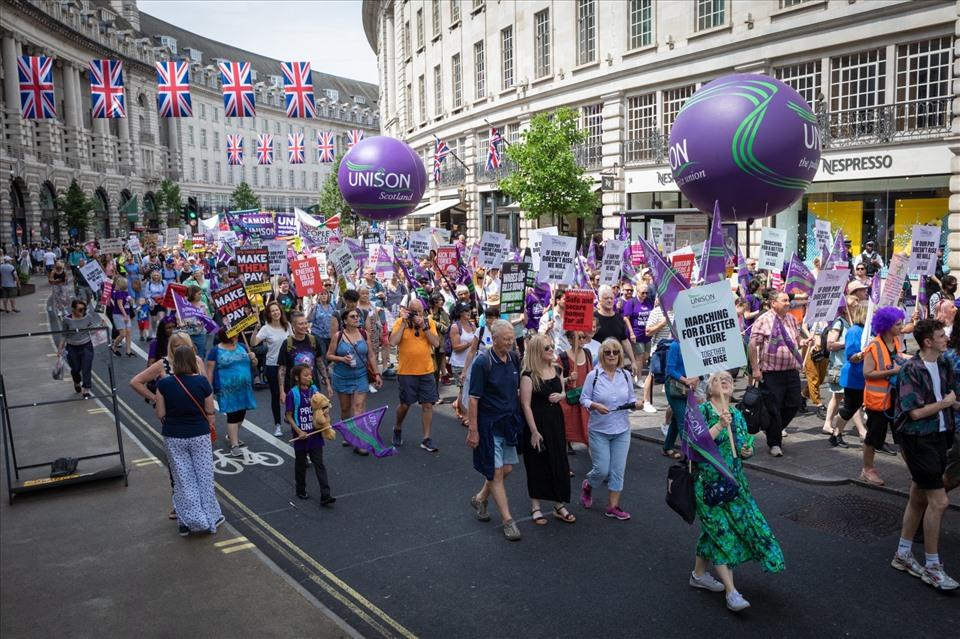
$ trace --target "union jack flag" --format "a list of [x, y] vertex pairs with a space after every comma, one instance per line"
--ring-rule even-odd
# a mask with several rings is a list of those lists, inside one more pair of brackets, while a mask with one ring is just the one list
[[435, 183], [439, 183], [441, 174], [441, 166], [447, 156], [451, 151], [447, 143], [437, 137], [436, 141], [434, 159], [433, 171]]
[[491, 127], [486, 165], [486, 170], [493, 170], [499, 167], [501, 163], [501, 152], [500, 145], [503, 139], [499, 131], [496, 127]]
[[273, 145], [273, 136], [269, 134], [259, 134], [257, 137], [256, 151], [257, 161], [257, 165], [272, 165], [273, 163], [274, 152]]
[[91, 60], [89, 64], [92, 106], [92, 118], [126, 118], [123, 73], [123, 62], [116, 60]]
[[363, 140], [364, 136], [364, 130], [355, 129], [347, 132], [347, 149], [348, 151], [361, 141]]
[[303, 164], [305, 160], [304, 133], [292, 133], [288, 135], [288, 163], [293, 164]]
[[47, 119], [56, 117], [54, 89], [52, 74], [52, 67], [53, 59], [45, 56], [19, 56], [17, 59], [19, 83], [21, 114], [24, 119]]
[[287, 117], [294, 118], [315, 118], [315, 101], [313, 90], [310, 62], [281, 62], [284, 81], [284, 92]]
[[243, 136], [238, 134], [236, 135], [228, 134], [226, 137], [227, 151], [228, 165], [243, 165], [243, 149], [244, 141]]
[[192, 104], [190, 92], [189, 71], [189, 63], [185, 61], [163, 61], [154, 63], [157, 71], [158, 93], [157, 97], [159, 117], [192, 117]]
[[330, 132], [317, 131], [317, 145], [318, 161], [322, 163], [329, 163], [334, 161], [335, 153], [335, 141], [334, 134]]
[[219, 68], [221, 73], [224, 101], [225, 117], [255, 117], [255, 101], [254, 92], [251, 80], [251, 67], [249, 62], [219, 62]]

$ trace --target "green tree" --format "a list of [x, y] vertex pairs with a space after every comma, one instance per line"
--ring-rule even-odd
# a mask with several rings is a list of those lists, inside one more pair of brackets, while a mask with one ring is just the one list
[[73, 180], [64, 195], [57, 198], [56, 204], [60, 217], [60, 223], [68, 229], [76, 229], [76, 237], [84, 240], [86, 231], [89, 226], [89, 214], [97, 207], [93, 199], [87, 197], [76, 180]]
[[579, 128], [577, 112], [565, 107], [550, 114], [538, 114], [532, 118], [530, 128], [521, 133], [521, 141], [506, 147], [506, 156], [516, 164], [516, 169], [499, 183], [500, 189], [516, 201], [527, 219], [537, 219], [546, 215], [554, 219], [560, 216], [574, 215], [581, 218], [594, 214], [600, 203], [591, 180], [584, 177], [584, 168], [578, 165], [573, 154], [573, 145], [584, 141], [587, 133]]
[[351, 235], [355, 233], [356, 220], [351, 208], [343, 197], [339, 187], [337, 178], [343, 154], [341, 153], [336, 155], [333, 165], [333, 170], [324, 180], [318, 201], [319, 211], [326, 219], [340, 213], [341, 219], [340, 225], [344, 235]]
[[234, 210], [240, 210], [259, 209], [260, 205], [260, 200], [247, 182], [243, 181], [238, 185], [231, 195], [231, 202]]
[[[155, 204], [166, 212], [168, 224], [173, 220], [173, 225], [179, 225], [176, 221], [179, 214], [181, 203], [181, 193], [179, 185], [164, 178], [155, 196]], [[176, 216], [171, 216], [171, 213], [176, 213]]]

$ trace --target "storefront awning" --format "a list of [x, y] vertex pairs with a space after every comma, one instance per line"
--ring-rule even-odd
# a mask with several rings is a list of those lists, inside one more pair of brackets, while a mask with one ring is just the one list
[[406, 219], [417, 218], [425, 218], [432, 217], [437, 214], [447, 210], [461, 205], [460, 199], [444, 199], [437, 202], [428, 204], [414, 211], [412, 214], [408, 215]]

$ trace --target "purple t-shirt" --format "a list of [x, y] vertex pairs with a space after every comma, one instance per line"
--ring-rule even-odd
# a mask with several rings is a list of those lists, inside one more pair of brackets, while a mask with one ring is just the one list
[[542, 296], [538, 295], [536, 291], [532, 291], [526, 295], [525, 302], [527, 320], [526, 321], [525, 328], [533, 330], [538, 330], [541, 319], [546, 307]]
[[128, 307], [129, 293], [127, 290], [115, 290], [112, 294], [111, 312], [115, 315], [122, 315], [123, 311], [120, 309]]
[[[314, 431], [313, 412], [310, 400], [317, 389], [314, 385], [306, 390], [298, 387], [300, 398], [297, 406], [295, 406], [295, 394], [293, 390], [287, 393], [285, 404], [286, 413], [290, 414], [294, 413], [294, 420], [300, 430], [308, 433]], [[320, 433], [303, 440], [294, 441], [294, 449], [298, 451], [307, 451], [322, 447], [324, 443], [323, 437]], [[296, 433], [291, 434], [295, 437]]]
[[629, 319], [635, 336], [638, 343], [646, 343], [650, 341], [650, 337], [646, 335], [645, 327], [650, 313], [654, 306], [653, 302], [648, 299], [640, 300], [634, 297], [623, 302], [622, 314]]

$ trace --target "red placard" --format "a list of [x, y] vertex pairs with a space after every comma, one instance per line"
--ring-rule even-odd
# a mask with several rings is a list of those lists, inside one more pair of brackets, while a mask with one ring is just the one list
[[456, 276], [458, 267], [457, 262], [456, 246], [440, 246], [437, 250], [437, 256], [436, 260], [437, 266], [444, 275], [449, 278]]
[[689, 282], [692, 276], [695, 259], [694, 254], [679, 254], [681, 255], [676, 255], [671, 258], [673, 268]]
[[162, 303], [162, 306], [168, 309], [175, 310], [175, 304], [173, 298], [173, 292], [178, 293], [181, 297], [186, 298], [187, 292], [187, 287], [181, 284], [170, 282], [167, 286]]
[[643, 250], [642, 244], [638, 243], [631, 244], [631, 262], [632, 266], [637, 267], [642, 266], [645, 262], [645, 256]]
[[100, 299], [100, 304], [106, 307], [111, 300], [113, 289], [113, 284], [111, 280], [106, 280], [103, 282], [102, 289]]
[[595, 295], [593, 290], [567, 289], [564, 294], [563, 328], [569, 331], [584, 331], [588, 332], [593, 330], [593, 322]]
[[298, 295], [303, 296], [318, 294], [324, 290], [323, 283], [320, 276], [319, 263], [316, 258], [305, 258], [307, 259], [295, 260], [289, 263], [295, 286]]

